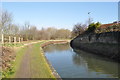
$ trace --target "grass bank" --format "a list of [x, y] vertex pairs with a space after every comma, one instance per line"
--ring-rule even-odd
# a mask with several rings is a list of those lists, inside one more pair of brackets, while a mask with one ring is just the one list
[[[48, 41], [40, 41], [42, 42], [32, 44], [22, 47], [19, 48], [21, 49], [16, 49], [19, 51], [16, 51], [16, 58], [14, 62], [11, 62], [12, 66], [12, 67], [11, 71], [8, 72], [6, 77], [9, 78], [18, 78], [15, 76], [20, 74], [21, 75], [19, 72], [21, 68], [21, 64], [23, 69], [24, 68], [27, 67], [23, 65], [23, 62], [27, 62], [29, 63], [29, 71], [25, 71], [30, 73], [30, 78], [53, 78], [51, 79], [56, 80], [53, 74], [52, 73], [52, 72], [48, 64], [47, 63], [47, 62], [43, 55], [43, 51], [41, 47], [42, 44]], [[28, 58], [30, 59], [26, 61], [26, 60], [24, 61], [24, 57], [25, 59]], [[28, 57], [24, 56], [26, 55], [30, 55]], [[23, 78], [25, 77], [20, 77]]]
[[56, 80], [55, 76], [56, 78], [56, 76], [51, 68], [51, 65], [50, 67], [44, 55], [42, 48], [43, 47], [50, 44], [59, 43], [69, 42], [69, 40], [42, 40], [40, 41], [36, 41], [26, 42], [18, 44], [17, 45], [17, 46], [13, 44], [6, 44], [7, 48], [9, 45], [9, 47], [13, 47], [15, 49], [16, 57], [15, 61], [11, 61], [10, 64], [11, 64], [11, 68], [9, 68], [9, 70], [5, 72], [3, 71], [5, 75], [4, 78], [51, 78], [52, 80]]

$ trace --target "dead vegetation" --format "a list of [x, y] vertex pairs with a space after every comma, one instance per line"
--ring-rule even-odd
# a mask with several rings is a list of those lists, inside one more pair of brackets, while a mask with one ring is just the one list
[[13, 61], [15, 61], [15, 56], [16, 58], [14, 50], [11, 48], [5, 47], [1, 47], [2, 49], [2, 53], [0, 59], [1, 57], [2, 64], [0, 64], [1, 68], [2, 66], [2, 71], [6, 71], [11, 68], [12, 64], [10, 63]]

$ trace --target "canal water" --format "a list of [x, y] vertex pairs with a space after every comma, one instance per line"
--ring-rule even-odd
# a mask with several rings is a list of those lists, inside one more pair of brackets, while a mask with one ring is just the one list
[[79, 51], [77, 50], [73, 50], [68, 43], [66, 44], [55, 44], [49, 45], [45, 47], [44, 48], [45, 56], [46, 56], [48, 60], [52, 65], [61, 77], [62, 78], [117, 78], [118, 76], [118, 65], [120, 65], [120, 64], [109, 59], [93, 54], [80, 50]]

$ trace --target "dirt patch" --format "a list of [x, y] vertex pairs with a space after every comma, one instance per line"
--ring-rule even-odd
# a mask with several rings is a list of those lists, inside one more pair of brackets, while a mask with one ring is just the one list
[[0, 59], [2, 63], [1, 65], [0, 63], [0, 68], [1, 66], [3, 71], [4, 71], [11, 67], [11, 66], [10, 62], [15, 60], [16, 55], [15, 54], [14, 49], [6, 47], [2, 47], [2, 53]]

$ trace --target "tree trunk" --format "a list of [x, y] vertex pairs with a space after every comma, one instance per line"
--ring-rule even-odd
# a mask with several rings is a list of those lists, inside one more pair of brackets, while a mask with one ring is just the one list
[[19, 38], [19, 44], [20, 42], [20, 36]]
[[4, 44], [4, 34], [2, 34], [2, 44]]
[[14, 43], [16, 43], [16, 37], [14, 37]]

